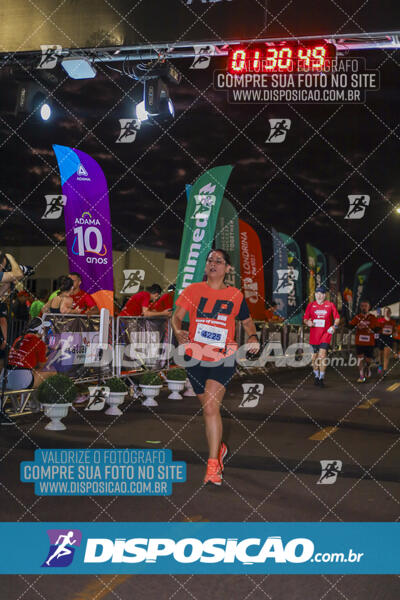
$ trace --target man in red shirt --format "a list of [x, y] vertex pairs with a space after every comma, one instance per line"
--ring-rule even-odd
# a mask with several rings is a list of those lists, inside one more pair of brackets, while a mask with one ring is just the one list
[[157, 301], [150, 305], [148, 311], [146, 312], [146, 316], [156, 316], [163, 312], [168, 311], [172, 311], [173, 307], [175, 291], [175, 284], [171, 284], [168, 288], [166, 293], [163, 294]]
[[310, 327], [310, 343], [313, 347], [312, 365], [315, 379], [314, 384], [324, 388], [324, 380], [327, 363], [326, 358], [332, 336], [340, 321], [340, 317], [336, 307], [332, 302], [325, 300], [326, 296], [326, 287], [320, 286], [315, 289], [315, 301], [308, 304], [304, 316], [304, 323]]
[[74, 303], [72, 309], [79, 308], [82, 314], [92, 315], [93, 314], [98, 314], [99, 310], [92, 296], [80, 289], [81, 281], [81, 277], [77, 272], [73, 272], [68, 275], [73, 281], [73, 292], [71, 296]]
[[171, 310], [169, 309], [159, 311], [155, 310], [149, 310], [149, 305], [157, 302], [160, 298], [162, 288], [157, 284], [153, 284], [152, 286], [148, 287], [146, 291], [141, 291], [131, 296], [124, 307], [119, 314], [119, 316], [167, 316], [171, 314]]
[[371, 371], [370, 366], [374, 357], [375, 337], [375, 330], [379, 330], [379, 324], [378, 319], [370, 312], [370, 303], [367, 299], [360, 303], [360, 313], [353, 318], [349, 324], [356, 328], [356, 350], [360, 374], [359, 378], [356, 382], [361, 383], [366, 382], [366, 378], [371, 376]]

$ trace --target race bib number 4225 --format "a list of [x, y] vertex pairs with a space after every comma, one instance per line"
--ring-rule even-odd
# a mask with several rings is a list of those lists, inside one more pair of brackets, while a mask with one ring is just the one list
[[220, 348], [225, 348], [226, 344], [227, 334], [228, 333], [227, 329], [219, 327], [215, 327], [207, 324], [199, 323], [197, 325], [196, 332], [194, 337], [194, 341], [195, 341], [211, 345]]

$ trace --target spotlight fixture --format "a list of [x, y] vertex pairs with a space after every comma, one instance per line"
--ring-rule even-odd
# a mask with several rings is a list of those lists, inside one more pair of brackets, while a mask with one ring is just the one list
[[138, 104], [136, 110], [137, 118], [142, 121], [147, 120], [148, 117], [156, 117], [158, 121], [168, 121], [173, 119], [175, 115], [174, 107], [169, 93], [169, 89], [164, 80], [159, 77], [153, 79], [149, 79], [144, 82], [144, 89], [143, 102]]
[[17, 101], [15, 107], [14, 114], [25, 113], [34, 114], [39, 117], [44, 121], [48, 121], [50, 119], [52, 112], [52, 107], [48, 92], [37, 83], [28, 81], [19, 83], [17, 94]]

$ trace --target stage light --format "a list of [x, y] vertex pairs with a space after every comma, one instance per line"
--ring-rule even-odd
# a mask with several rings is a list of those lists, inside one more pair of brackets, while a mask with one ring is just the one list
[[43, 121], [48, 121], [52, 115], [53, 109], [49, 92], [35, 82], [20, 82], [18, 87], [17, 100], [14, 113], [16, 116], [20, 113], [27, 113], [39, 118]]
[[97, 73], [91, 62], [87, 59], [80, 57], [69, 57], [62, 60], [61, 63], [62, 66], [69, 76], [73, 79], [87, 79], [94, 78]]
[[136, 105], [136, 117], [138, 121], [143, 122], [147, 120], [149, 116], [145, 108], [144, 100]]
[[50, 119], [52, 112], [51, 106], [47, 103], [43, 103], [40, 108], [40, 115], [43, 121], [46, 121]]
[[400, 214], [400, 207], [397, 207], [396, 210], [397, 213]]
[[157, 77], [157, 78], [147, 80], [144, 82], [144, 86], [143, 109], [141, 106], [140, 111], [147, 116], [155, 117], [157, 121], [165, 121], [172, 120], [175, 116], [174, 106], [170, 98], [168, 86], [163, 79]]

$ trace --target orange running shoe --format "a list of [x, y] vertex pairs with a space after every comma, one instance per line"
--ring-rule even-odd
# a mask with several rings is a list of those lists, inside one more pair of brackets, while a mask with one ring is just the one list
[[206, 474], [204, 478], [204, 484], [211, 483], [215, 485], [222, 486], [222, 473], [218, 459], [208, 459], [207, 466]]
[[218, 458], [220, 466], [222, 473], [224, 470], [224, 465], [223, 463], [225, 459], [229, 452], [229, 449], [227, 445], [222, 440], [219, 453]]

